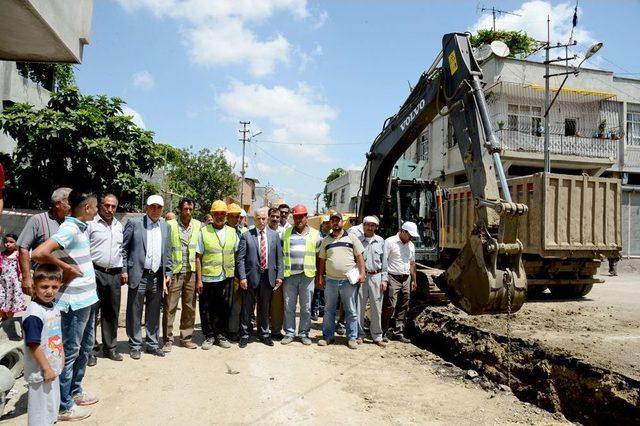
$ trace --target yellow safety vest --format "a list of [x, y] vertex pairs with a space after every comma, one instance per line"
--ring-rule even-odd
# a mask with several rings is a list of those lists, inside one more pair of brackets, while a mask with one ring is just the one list
[[[310, 278], [316, 276], [316, 245], [318, 237], [318, 231], [309, 226], [307, 236], [304, 236], [306, 243], [304, 255], [303, 269], [306, 276]], [[291, 241], [290, 243], [293, 227], [289, 227], [284, 231], [283, 238], [283, 253], [284, 277], [288, 277], [291, 276]]]
[[235, 269], [235, 247], [238, 236], [235, 229], [225, 225], [225, 239], [224, 246], [221, 246], [219, 238], [213, 225], [208, 225], [201, 230], [204, 247], [204, 251], [202, 259], [202, 274], [206, 276], [220, 276], [224, 270], [225, 278], [233, 278]]
[[[180, 231], [177, 219], [167, 221], [167, 223], [170, 227], [171, 233], [171, 246], [173, 262], [173, 274], [180, 273], [183, 265], [182, 244], [180, 237]], [[191, 225], [192, 229], [190, 238], [187, 249], [188, 251], [188, 259], [190, 270], [195, 272], [195, 265], [196, 251], [201, 224], [198, 220], [191, 219]]]

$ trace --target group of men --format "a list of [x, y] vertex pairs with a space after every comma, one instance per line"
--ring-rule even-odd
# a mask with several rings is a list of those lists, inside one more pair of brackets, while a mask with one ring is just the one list
[[[407, 221], [396, 236], [384, 240], [376, 234], [378, 218], [366, 217], [362, 226], [345, 232], [342, 214], [335, 212], [326, 217], [319, 232], [307, 224], [308, 210], [302, 205], [259, 208], [254, 215], [254, 227], [246, 228], [246, 213], [237, 205], [215, 200], [204, 223], [193, 218], [195, 202], [187, 197], [180, 200], [177, 218], [163, 220], [164, 201], [160, 195], [148, 196], [144, 216], [130, 218], [123, 227], [115, 216], [119, 200], [112, 193], [97, 198], [94, 194], [74, 193], [70, 202], [70, 188], [61, 188], [53, 192], [51, 210], [30, 218], [18, 240], [22, 270], [30, 271], [36, 262], [57, 264], [62, 268], [65, 284], [61, 292], [65, 369], [61, 375], [61, 411], [68, 410], [79, 401], [87, 406], [98, 399], [82, 390], [80, 383], [86, 367], [97, 363], [96, 317], [99, 311], [103, 357], [116, 361], [124, 359], [117, 349], [117, 333], [122, 286], [127, 284], [126, 327], [131, 358], [139, 360], [143, 351], [162, 358], [174, 345], [173, 324], [180, 303], [180, 345], [189, 349], [198, 348], [193, 339], [197, 299], [204, 338], [201, 348], [207, 350], [215, 346], [230, 348], [230, 341], [238, 341], [241, 348], [247, 347], [255, 323], [259, 340], [270, 347], [276, 338], [289, 345], [297, 336], [303, 345], [310, 345], [311, 321], [324, 311], [321, 346], [333, 343], [338, 310], [344, 314], [349, 348], [356, 349], [365, 336], [365, 318], [368, 305], [372, 341], [384, 347], [389, 338], [407, 341], [403, 334], [404, 318], [409, 304], [410, 284], [416, 285], [414, 253], [411, 237], [417, 235], [415, 224]], [[22, 285], [25, 292], [30, 295], [33, 283], [30, 273], [24, 273]], [[300, 318], [296, 331], [296, 307], [300, 305]], [[145, 337], [141, 331], [143, 309], [145, 314]], [[290, 212], [293, 217], [293, 226], [288, 221]], [[162, 310], [162, 341], [160, 336]]]

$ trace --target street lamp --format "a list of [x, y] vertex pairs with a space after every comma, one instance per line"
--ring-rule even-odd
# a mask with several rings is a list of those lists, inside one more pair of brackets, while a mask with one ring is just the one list
[[[548, 40], [546, 48], [546, 55], [545, 66], [546, 72], [544, 77], [545, 79], [545, 102], [544, 123], [544, 172], [550, 172], [550, 157], [549, 146], [550, 142], [549, 123], [549, 113], [552, 106], [556, 100], [568, 78], [569, 75], [577, 76], [583, 63], [599, 51], [603, 47], [603, 43], [599, 42], [591, 46], [587, 51], [584, 58], [573, 70], [560, 73], [549, 74], [549, 64], [552, 62], [556, 62], [559, 60], [549, 60], [549, 49], [556, 47], [569, 47], [566, 45], [550, 46]], [[549, 83], [549, 77], [564, 75], [564, 79], [554, 95], [553, 99], [549, 101], [550, 96]], [[567, 62], [568, 63], [569, 58], [564, 58]], [[574, 54], [574, 60], [576, 57]]]

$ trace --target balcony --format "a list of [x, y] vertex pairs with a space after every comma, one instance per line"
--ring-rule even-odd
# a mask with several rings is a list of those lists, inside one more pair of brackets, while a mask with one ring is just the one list
[[[591, 138], [576, 136], [567, 136], [556, 134], [550, 134], [550, 153], [557, 155], [583, 157], [597, 159], [605, 159], [613, 162], [617, 159], [620, 140], [614, 139], [607, 139]], [[543, 153], [544, 141], [544, 137], [518, 131], [502, 129], [496, 132], [500, 144], [506, 155], [508, 155], [509, 151], [527, 153]]]

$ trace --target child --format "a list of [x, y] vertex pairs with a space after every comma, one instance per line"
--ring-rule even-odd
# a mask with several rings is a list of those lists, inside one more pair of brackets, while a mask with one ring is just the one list
[[16, 244], [17, 238], [15, 234], [10, 233], [5, 235], [3, 240], [5, 251], [0, 254], [0, 320], [4, 320], [13, 317], [14, 313], [21, 312], [26, 309], [26, 304], [25, 297], [21, 289], [20, 276], [20, 268], [18, 260], [18, 252]]
[[25, 345], [24, 375], [29, 387], [28, 394], [28, 425], [51, 425], [57, 421], [60, 401], [60, 387], [58, 377], [64, 365], [64, 354], [62, 342], [61, 321], [61, 315], [59, 310], [54, 304], [54, 300], [60, 288], [63, 274], [61, 269], [54, 265], [46, 264], [40, 264], [34, 272], [34, 297], [28, 306], [23, 319], [23, 326]]

